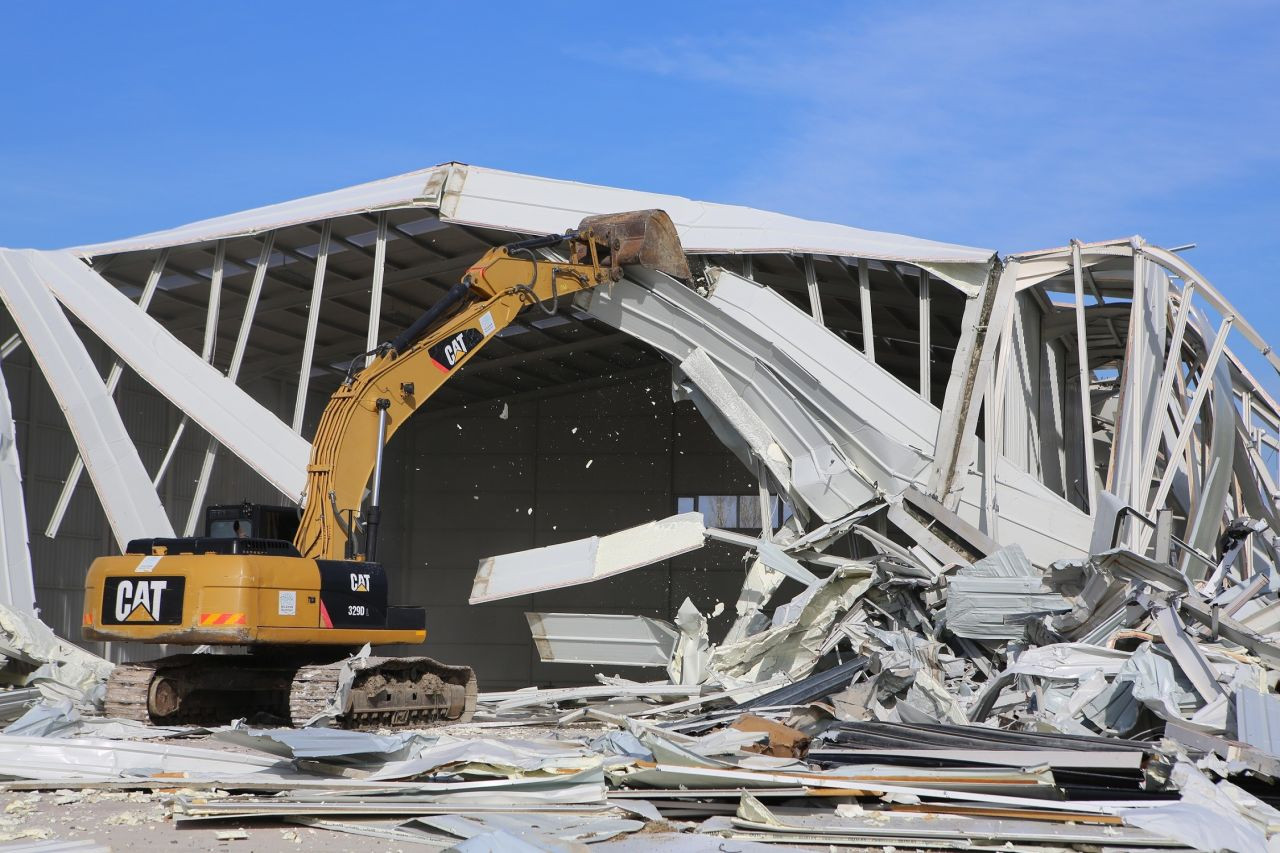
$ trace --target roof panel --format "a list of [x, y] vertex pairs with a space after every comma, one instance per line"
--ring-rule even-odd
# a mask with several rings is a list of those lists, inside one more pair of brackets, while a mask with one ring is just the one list
[[92, 256], [157, 248], [253, 234], [276, 228], [367, 211], [414, 207], [437, 208], [445, 220], [478, 227], [526, 233], [553, 233], [576, 227], [584, 215], [650, 208], [664, 208], [674, 219], [687, 251], [698, 253], [807, 252], [935, 264], [969, 264], [986, 267], [994, 251], [804, 219], [746, 207], [695, 201], [686, 198], [558, 180], [452, 163], [421, 171], [117, 241], [76, 248], [79, 255]]

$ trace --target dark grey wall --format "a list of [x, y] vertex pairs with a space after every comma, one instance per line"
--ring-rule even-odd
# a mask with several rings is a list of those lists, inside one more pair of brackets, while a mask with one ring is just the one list
[[[479, 558], [609, 532], [674, 514], [677, 495], [752, 493], [756, 484], [741, 464], [722, 447], [690, 404], [672, 404], [667, 368], [659, 368], [652, 378], [575, 394], [510, 405], [503, 420], [501, 404], [483, 406], [451, 418], [429, 418], [407, 428], [392, 442], [393, 491], [406, 496], [403, 506], [387, 510], [387, 542], [398, 536], [400, 547], [383, 552], [400, 556], [395, 590], [404, 602], [427, 606], [429, 638], [423, 650], [448, 662], [467, 662], [477, 668], [484, 690], [539, 684], [573, 684], [591, 680], [592, 667], [540, 663], [529, 637], [525, 611], [628, 613], [670, 618], [687, 595], [708, 612], [717, 600], [730, 607], [742, 579], [741, 554], [714, 547], [599, 582], [476, 606], [466, 604]], [[656, 670], [624, 672], [639, 679], [656, 677]]]

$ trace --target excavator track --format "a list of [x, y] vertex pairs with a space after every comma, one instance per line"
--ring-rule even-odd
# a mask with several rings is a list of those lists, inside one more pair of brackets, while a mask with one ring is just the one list
[[[475, 673], [468, 667], [444, 665], [430, 658], [370, 658], [362, 662], [350, 689], [344, 712], [338, 719], [343, 728], [364, 729], [414, 727], [436, 723], [469, 721], [474, 713], [477, 697]], [[324, 710], [339, 688], [344, 662], [300, 667], [293, 679], [289, 698], [291, 723], [299, 727]]]
[[[345, 661], [317, 663], [273, 657], [270, 661], [253, 655], [186, 655], [176, 655], [148, 662], [118, 665], [108, 680], [104, 708], [106, 715], [159, 725], [220, 725], [242, 718], [264, 715], [298, 727], [328, 709], [341, 684]], [[444, 665], [429, 658], [361, 658], [337, 724], [350, 729], [416, 727], [469, 720], [474, 712], [477, 695], [475, 675], [469, 667]]]

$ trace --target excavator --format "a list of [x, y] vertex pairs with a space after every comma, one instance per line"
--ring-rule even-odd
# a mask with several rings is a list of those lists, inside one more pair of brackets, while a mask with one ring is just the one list
[[391, 437], [427, 400], [523, 311], [536, 307], [553, 314], [559, 298], [621, 280], [624, 266], [641, 265], [689, 282], [689, 268], [673, 223], [663, 210], [585, 217], [578, 228], [562, 234], [530, 238], [489, 250], [436, 302], [392, 340], [356, 357], [325, 408], [313, 439], [301, 509], [248, 504], [208, 507], [203, 537], [132, 539], [121, 555], [96, 558], [87, 572], [82, 628], [85, 640], [211, 647], [116, 667], [106, 685], [105, 712], [154, 724], [214, 724], [260, 714], [298, 726], [327, 713], [340, 727], [365, 729], [469, 720], [477, 698], [476, 678], [471, 667], [446, 665], [426, 657], [350, 657], [359, 647], [423, 643], [426, 637], [425, 608], [389, 605], [389, 574], [377, 555], [384, 449]]

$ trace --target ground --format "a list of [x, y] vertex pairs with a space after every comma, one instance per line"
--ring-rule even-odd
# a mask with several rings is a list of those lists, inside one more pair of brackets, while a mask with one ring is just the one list
[[[46, 793], [0, 793], [0, 838], [6, 845], [47, 839], [69, 841], [91, 839], [114, 850], [231, 851], [291, 851], [304, 849], [310, 853], [338, 853], [359, 847], [364, 850], [391, 851], [404, 849], [404, 845], [386, 843], [376, 839], [274, 822], [249, 823], [228, 821], [175, 825], [166, 805], [173, 793], [121, 792], [85, 790], [64, 790]], [[235, 840], [220, 840], [218, 835], [229, 833], [245, 836]]]

